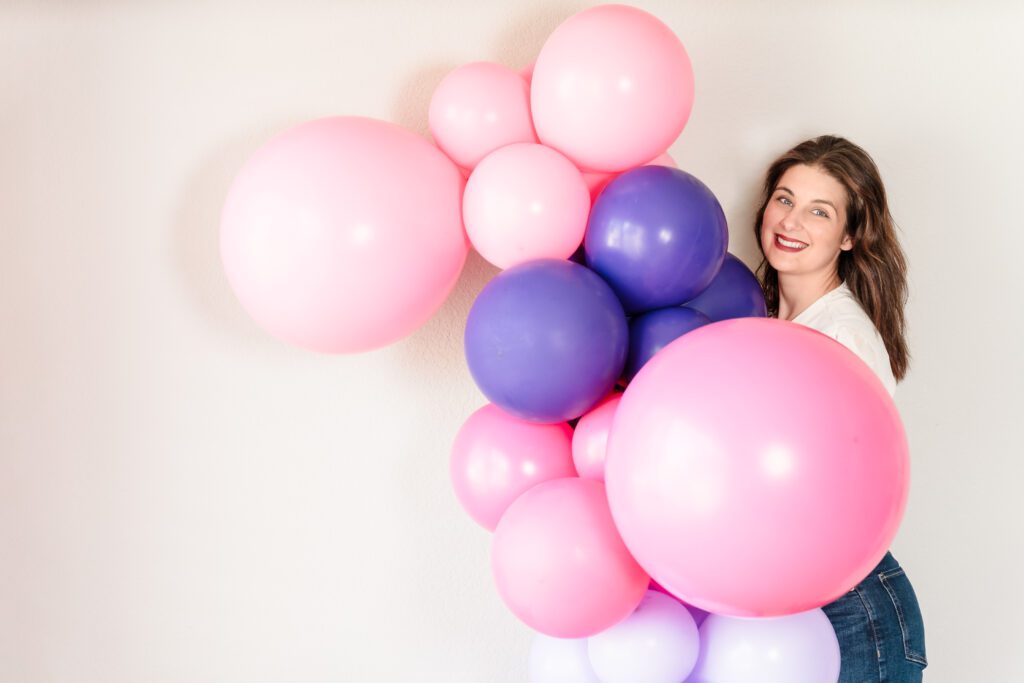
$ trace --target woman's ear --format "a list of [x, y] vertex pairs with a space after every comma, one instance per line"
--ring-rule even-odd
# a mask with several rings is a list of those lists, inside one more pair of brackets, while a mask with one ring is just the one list
[[840, 245], [840, 249], [844, 251], [848, 251], [853, 248], [854, 244], [852, 237], [848, 233], [843, 235], [844, 236], [842, 241]]

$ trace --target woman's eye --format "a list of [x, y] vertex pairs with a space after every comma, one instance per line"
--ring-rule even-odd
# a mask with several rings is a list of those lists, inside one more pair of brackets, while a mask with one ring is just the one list
[[828, 213], [823, 210], [819, 209], [815, 209], [814, 211], [815, 215], [822, 216], [820, 217], [829, 218]]
[[779, 198], [778, 196], [778, 202], [779, 201], [785, 205], [789, 206], [791, 203], [788, 199], [788, 198], [784, 196], [780, 196]]

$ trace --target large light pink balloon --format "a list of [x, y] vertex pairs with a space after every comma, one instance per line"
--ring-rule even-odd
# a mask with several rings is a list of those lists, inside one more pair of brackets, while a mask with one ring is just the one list
[[582, 243], [590, 208], [590, 196], [581, 173], [570, 161], [556, 151], [539, 144], [519, 143], [504, 147], [490, 154], [477, 165], [467, 183], [463, 205], [463, 215], [468, 236], [474, 247], [486, 259], [503, 269], [531, 260], [546, 258], [567, 259]]
[[684, 601], [711, 612], [736, 616], [775, 616], [808, 610], [830, 602], [857, 584], [880, 560], [894, 537], [905, 507], [910, 476], [906, 437], [894, 403], [872, 370], [840, 343], [798, 323], [750, 318], [718, 322], [685, 335], [659, 352], [634, 378], [619, 404], [610, 434], [605, 476], [615, 521], [632, 554], [657, 582]]
[[432, 97], [428, 114], [430, 131], [438, 145], [461, 167], [472, 169], [484, 156], [501, 147], [512, 143], [537, 141], [530, 116], [528, 79], [522, 74], [502, 65], [485, 62], [476, 62], [459, 67], [448, 74], [436, 89]]
[[587, 171], [619, 172], [642, 164], [668, 149], [687, 123], [693, 103], [693, 71], [687, 52], [674, 32], [652, 15], [636, 8], [619, 5], [601, 5], [578, 13], [561, 24], [546, 41], [536, 61], [531, 84], [531, 104], [534, 124], [541, 142], [559, 150]]
[[567, 423], [541, 424], [524, 421], [509, 415], [493, 404], [488, 404], [473, 413], [460, 429], [453, 447], [450, 463], [450, 473], [456, 495], [463, 507], [474, 520], [492, 532], [506, 508], [521, 494], [542, 481], [575, 476], [571, 450], [572, 430]]
[[598, 481], [573, 478], [551, 480], [537, 485], [516, 499], [501, 518], [493, 538], [492, 567], [499, 594], [514, 614], [533, 629], [557, 638], [584, 638], [605, 630], [630, 614], [644, 595], [649, 579], [629, 554], [612, 521], [603, 484]]
[[608, 397], [597, 406], [580, 418], [572, 435], [572, 458], [579, 477], [604, 480], [604, 474], [606, 450], [609, 432], [615, 412], [622, 395], [617, 393]]
[[287, 130], [271, 139], [248, 160], [233, 181], [221, 218], [221, 255], [228, 280], [246, 311], [270, 333], [300, 347], [331, 353], [356, 352], [380, 347], [402, 338], [422, 325], [440, 306], [456, 282], [469, 249], [460, 216], [463, 180], [456, 166], [429, 142], [398, 126], [366, 118], [336, 117], [312, 121]]

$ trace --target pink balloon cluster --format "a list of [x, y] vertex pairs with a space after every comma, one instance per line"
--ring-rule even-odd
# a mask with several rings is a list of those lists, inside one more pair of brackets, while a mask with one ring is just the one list
[[[455, 439], [450, 470], [457, 498], [476, 521], [493, 532], [492, 567], [498, 591], [514, 614], [540, 633], [529, 658], [532, 682], [828, 681], [838, 669], [838, 648], [820, 607], [852, 587], [885, 554], [907, 503], [907, 442], [893, 402], [872, 371], [836, 342], [801, 326], [757, 317], [704, 324], [666, 345], [632, 377], [624, 394], [599, 399], [614, 377], [579, 402], [578, 424], [525, 421], [492, 404], [471, 415]], [[221, 252], [227, 279], [251, 317], [273, 335], [308, 349], [338, 354], [379, 348], [412, 333], [434, 313], [453, 288], [471, 245], [508, 275], [473, 337], [478, 361], [496, 394], [517, 390], [533, 360], [492, 345], [492, 337], [510, 334], [552, 348], [562, 355], [526, 387], [529, 400], [545, 416], [551, 376], [601, 350], [600, 343], [581, 354], [574, 344], [593, 341], [593, 324], [626, 334], [622, 299], [633, 314], [668, 305], [636, 289], [651, 286], [646, 260], [619, 272], [610, 241], [623, 240], [608, 207], [656, 203], [633, 194], [626, 177], [655, 179], [707, 199], [704, 211], [714, 220], [723, 212], [704, 185], [681, 171], [645, 168], [613, 181], [617, 174], [647, 163], [675, 165], [665, 151], [687, 123], [693, 99], [693, 73], [684, 46], [665, 24], [637, 8], [606, 4], [575, 14], [555, 30], [526, 74], [484, 62], [458, 68], [440, 84], [430, 104], [430, 128], [437, 146], [393, 124], [357, 117], [334, 117], [301, 124], [271, 139], [241, 168], [228, 193], [221, 220]], [[564, 313], [563, 282], [604, 297], [573, 337], [547, 328], [556, 319], [540, 317], [517, 330], [502, 306], [525, 310], [537, 297], [552, 299], [544, 315]], [[590, 269], [551, 260], [570, 258], [585, 240]], [[604, 206], [605, 234], [589, 228]], [[661, 275], [673, 278], [680, 270], [670, 258]], [[723, 264], [720, 250], [702, 266]], [[563, 402], [578, 405], [572, 391]]]
[[616, 173], [647, 163], [675, 165], [665, 151], [685, 126], [693, 103], [693, 73], [686, 49], [670, 29], [648, 13], [626, 6], [606, 5], [581, 12], [561, 24], [544, 45], [534, 65], [524, 74], [494, 63], [470, 63], [451, 72], [436, 89], [429, 109], [430, 130], [436, 142], [459, 166], [470, 172], [463, 203], [466, 231], [476, 251], [500, 269], [539, 258], [569, 258], [581, 244], [592, 199]]
[[[529, 656], [531, 682], [661, 683], [735, 681], [826, 681], [838, 678], [839, 649], [831, 624], [819, 608], [853, 587], [883, 555], [895, 533], [906, 503], [908, 468], [906, 440], [896, 409], [877, 377], [846, 348], [812, 330], [779, 320], [745, 318], [704, 325], [671, 342], [642, 367], [622, 394], [614, 393], [587, 411], [574, 426], [525, 421], [489, 404], [470, 417], [455, 440], [450, 471], [456, 495], [471, 517], [493, 533], [492, 568], [499, 593], [514, 615], [539, 632]], [[463, 206], [468, 238], [483, 256], [503, 269], [544, 258], [568, 259], [581, 243], [594, 198], [616, 174], [660, 156], [684, 126], [692, 103], [692, 74], [685, 50], [669, 29], [646, 12], [621, 6], [602, 6], [573, 15], [552, 34], [533, 67], [532, 79], [495, 65], [470, 65], [452, 73], [439, 88], [431, 107], [431, 129], [438, 144], [469, 173]], [[492, 362], [513, 362], [500, 347]]]

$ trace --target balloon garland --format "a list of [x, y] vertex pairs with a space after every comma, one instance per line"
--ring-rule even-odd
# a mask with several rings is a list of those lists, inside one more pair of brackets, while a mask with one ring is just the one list
[[605, 4], [573, 15], [552, 33], [532, 66], [521, 73], [490, 62], [468, 64], [449, 73], [433, 94], [428, 121], [436, 146], [391, 123], [344, 116], [312, 121], [281, 133], [261, 147], [239, 172], [226, 199], [221, 222], [221, 253], [229, 282], [248, 313], [271, 334], [300, 347], [331, 353], [359, 352], [393, 343], [423, 325], [454, 287], [470, 246], [503, 270], [479, 294], [466, 321], [465, 352], [472, 376], [490, 402], [467, 419], [454, 440], [449, 471], [457, 498], [473, 520], [494, 533], [491, 560], [497, 590], [513, 614], [537, 631], [527, 663], [532, 683], [824, 682], [838, 678], [839, 646], [821, 607], [852, 588], [881, 557], [895, 534], [907, 500], [908, 446], [896, 408], [872, 370], [838, 343], [802, 326], [767, 318], [760, 286], [748, 267], [729, 253], [725, 214], [709, 187], [676, 166], [666, 151], [685, 126], [693, 104], [693, 73], [686, 49], [665, 23], [637, 8]]

